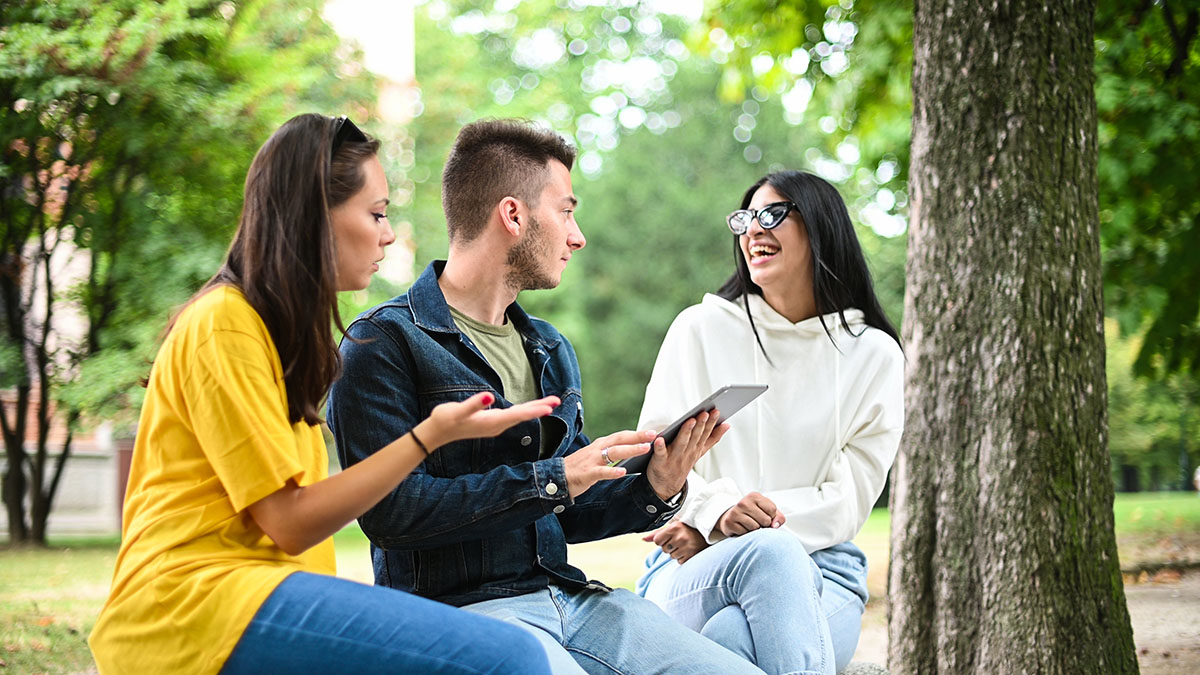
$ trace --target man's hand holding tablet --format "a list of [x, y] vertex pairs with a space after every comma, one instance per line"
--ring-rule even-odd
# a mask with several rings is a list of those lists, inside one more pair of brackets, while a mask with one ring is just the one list
[[[659, 433], [652, 446], [652, 452], [620, 461], [615, 465], [625, 468], [628, 474], [644, 473], [654, 457], [667, 454], [666, 447], [672, 443], [688, 421], [704, 415], [703, 423], [711, 429], [723, 423], [739, 410], [767, 390], [767, 385], [728, 385], [722, 387], [685, 413], [674, 422]], [[716, 419], [711, 421], [706, 413], [716, 413]], [[695, 460], [700, 458], [699, 453], [686, 468], [690, 470]], [[696, 427], [702, 422], [697, 418]]]

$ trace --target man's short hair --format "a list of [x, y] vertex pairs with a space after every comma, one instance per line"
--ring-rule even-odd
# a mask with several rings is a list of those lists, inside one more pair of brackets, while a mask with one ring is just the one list
[[521, 200], [534, 209], [550, 176], [547, 165], [550, 160], [558, 160], [570, 171], [576, 154], [574, 147], [556, 133], [527, 120], [507, 119], [487, 119], [471, 123], [460, 131], [445, 165], [442, 182], [442, 199], [450, 240], [459, 243], [469, 243], [481, 233], [491, 211], [501, 199], [511, 196]]

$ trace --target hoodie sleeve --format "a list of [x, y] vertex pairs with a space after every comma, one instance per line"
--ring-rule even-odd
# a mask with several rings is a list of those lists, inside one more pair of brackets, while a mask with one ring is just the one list
[[846, 439], [834, 458], [824, 478], [818, 485], [765, 492], [765, 496], [773, 500], [786, 516], [784, 527], [795, 534], [810, 552], [852, 540], [866, 521], [875, 502], [882, 492], [887, 473], [896, 455], [903, 429], [903, 357], [898, 347], [887, 352], [887, 359], [871, 372], [863, 372], [856, 385], [864, 388], [861, 401], [848, 427]]
[[[702, 367], [705, 357], [702, 341], [698, 340], [696, 319], [698, 308], [689, 308], [676, 317], [662, 343], [646, 392], [637, 428], [659, 430], [663, 429], [715, 389], [707, 371]], [[720, 515], [741, 498], [732, 479], [721, 479], [709, 483], [693, 470], [688, 477], [688, 495], [678, 517], [708, 537]]]

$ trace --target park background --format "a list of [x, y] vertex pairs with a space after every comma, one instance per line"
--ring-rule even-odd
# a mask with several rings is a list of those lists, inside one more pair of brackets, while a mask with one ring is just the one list
[[[806, 168], [836, 183], [849, 205], [885, 310], [898, 327], [903, 322], [912, 118], [913, 8], [911, 2], [800, 0], [782, 2], [583, 0], [381, 2], [282, 0], [239, 2], [6, 2], [0, 10], [0, 205], [1, 386], [4, 391], [6, 549], [0, 551], [0, 656], [19, 670], [85, 670], [90, 662], [82, 642], [102, 601], [115, 552], [121, 469], [134, 433], [144, 377], [168, 316], [217, 268], [238, 219], [242, 179], [255, 150], [278, 124], [300, 111], [345, 114], [384, 142], [383, 157], [393, 192], [389, 214], [399, 237], [371, 288], [342, 298], [345, 317], [402, 292], [427, 261], [446, 251], [439, 188], [441, 164], [459, 127], [482, 116], [527, 117], [567, 135], [581, 151], [573, 175], [587, 244], [555, 291], [522, 294], [523, 306], [559, 326], [580, 354], [589, 431], [594, 436], [634, 425], [659, 342], [676, 313], [719, 285], [732, 269], [732, 250], [723, 219], [754, 180], [777, 168]], [[1193, 3], [1100, 1], [1094, 23], [1100, 241], [1103, 262], [1109, 457], [1117, 501], [1116, 526], [1123, 570], [1131, 583], [1153, 579], [1185, 584], [1188, 569], [1200, 564], [1200, 506], [1190, 479], [1200, 460], [1200, 322], [1200, 172], [1200, 51]], [[629, 539], [574, 551], [591, 576], [631, 584], [645, 546]], [[888, 555], [886, 510], [880, 509], [864, 531], [872, 564], [875, 620], [881, 627]], [[369, 581], [361, 535], [343, 534], [343, 570]], [[1171, 668], [1182, 653], [1173, 647], [1141, 655], [1144, 669]], [[1200, 663], [1200, 632], [1186, 637]]]

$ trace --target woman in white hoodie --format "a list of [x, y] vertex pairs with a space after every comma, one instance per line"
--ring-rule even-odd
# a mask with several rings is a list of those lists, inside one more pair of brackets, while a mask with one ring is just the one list
[[676, 317], [662, 345], [645, 398], [639, 428], [661, 428], [721, 385], [747, 383], [768, 384], [769, 390], [737, 415], [724, 439], [698, 462], [689, 481], [689, 494], [677, 519], [650, 537], [658, 547], [646, 560], [648, 569], [636, 589], [676, 619], [751, 660], [768, 673], [834, 673], [846, 665], [856, 649], [866, 597], [866, 558], [852, 542], [882, 491], [903, 427], [903, 357], [897, 334], [877, 302], [870, 275], [843, 200], [833, 186], [813, 174], [791, 171], [770, 174], [752, 186], [727, 221], [734, 234], [736, 270], [723, 287]]

